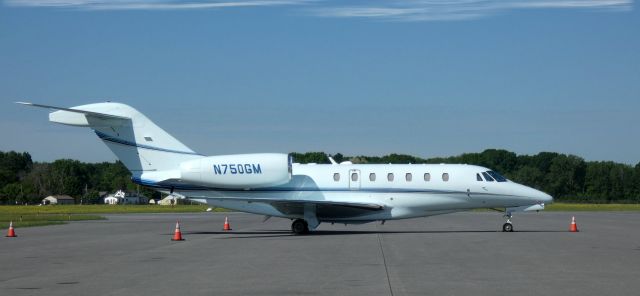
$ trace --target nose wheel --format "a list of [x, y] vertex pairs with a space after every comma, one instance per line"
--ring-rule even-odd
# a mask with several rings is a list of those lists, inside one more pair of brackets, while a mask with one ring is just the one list
[[508, 220], [505, 221], [507, 222], [503, 224], [503, 232], [513, 232], [513, 225], [511, 221], [512, 216], [510, 212], [508, 213], [506, 213], [504, 217]]
[[300, 235], [309, 233], [309, 229], [308, 225], [306, 221], [302, 219], [297, 219], [293, 221], [291, 228], [292, 232], [297, 235]]

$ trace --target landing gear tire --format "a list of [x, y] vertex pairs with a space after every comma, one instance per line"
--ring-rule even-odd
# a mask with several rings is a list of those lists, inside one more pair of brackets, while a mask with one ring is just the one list
[[291, 228], [292, 232], [296, 235], [300, 235], [307, 234], [309, 231], [308, 225], [306, 221], [302, 219], [297, 219], [293, 221]]
[[503, 224], [503, 232], [513, 232], [513, 225], [510, 223], [507, 223]]

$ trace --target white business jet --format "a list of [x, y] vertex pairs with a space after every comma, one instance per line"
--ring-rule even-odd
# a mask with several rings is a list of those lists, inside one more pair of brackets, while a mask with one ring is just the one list
[[271, 153], [206, 156], [195, 152], [160, 128], [139, 111], [125, 104], [109, 102], [66, 108], [20, 102], [20, 104], [57, 110], [49, 114], [49, 121], [67, 125], [90, 127], [132, 173], [132, 181], [164, 193], [217, 207], [274, 217], [293, 219], [291, 229], [294, 234], [304, 234], [317, 228], [321, 222], [352, 224], [430, 216], [479, 208], [504, 209], [506, 221], [502, 227], [505, 232], [514, 231], [510, 216], [517, 211], [539, 211], [554, 200], [551, 196], [535, 189], [510, 181], [491, 169], [473, 165], [453, 164], [353, 164], [349, 162], [337, 163], [331, 158], [331, 164], [294, 164], [288, 154]]

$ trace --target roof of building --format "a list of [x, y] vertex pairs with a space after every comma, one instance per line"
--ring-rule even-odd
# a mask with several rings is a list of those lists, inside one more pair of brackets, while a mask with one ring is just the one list
[[60, 200], [74, 200], [74, 198], [67, 195], [53, 195], [51, 196], [46, 197], [48, 198], [50, 197], [53, 198]]
[[106, 197], [126, 198], [146, 198], [146, 196], [142, 194], [138, 194], [134, 192], [124, 192], [124, 196], [120, 195], [121, 196], [116, 195], [118, 194], [118, 192], [107, 195]]

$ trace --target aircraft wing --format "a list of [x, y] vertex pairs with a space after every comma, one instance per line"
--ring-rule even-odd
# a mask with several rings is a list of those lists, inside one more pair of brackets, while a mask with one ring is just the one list
[[256, 198], [237, 198], [233, 197], [229, 198], [225, 197], [217, 198], [208, 198], [223, 201], [245, 201], [251, 203], [264, 203], [272, 206], [285, 215], [304, 215], [304, 205], [314, 205], [316, 208], [316, 214], [319, 219], [333, 219], [355, 217], [383, 210], [384, 206], [379, 204], [369, 203], [345, 202], [337, 201], [315, 200], [272, 199]]

